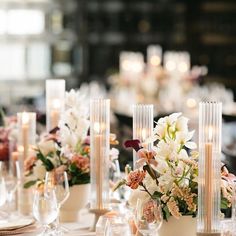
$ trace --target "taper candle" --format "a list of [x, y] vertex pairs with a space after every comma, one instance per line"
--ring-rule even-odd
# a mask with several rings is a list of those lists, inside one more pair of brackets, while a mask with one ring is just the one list
[[49, 79], [51, 80], [46, 80], [46, 106], [47, 126], [47, 130], [48, 132], [54, 128], [57, 127], [60, 119], [60, 116], [64, 109], [65, 91], [65, 80], [59, 79]]
[[[153, 133], [153, 122], [154, 124], [153, 115], [153, 105], [151, 104], [147, 105], [143, 104], [135, 104], [137, 105], [133, 105], [133, 139], [139, 139], [141, 143], [145, 142], [147, 138], [151, 137]], [[137, 160], [137, 154], [134, 150], [133, 155], [133, 166], [135, 170], [135, 164]], [[153, 145], [153, 143], [149, 143], [144, 147], [150, 150], [152, 149]]]
[[222, 107], [221, 103], [213, 102], [201, 102], [199, 105], [199, 156], [198, 169], [199, 173], [198, 182], [198, 210], [197, 233], [198, 236], [217, 236], [221, 235], [220, 230], [220, 182], [221, 178], [220, 173], [221, 163], [220, 159], [221, 149], [221, 140], [222, 118]]

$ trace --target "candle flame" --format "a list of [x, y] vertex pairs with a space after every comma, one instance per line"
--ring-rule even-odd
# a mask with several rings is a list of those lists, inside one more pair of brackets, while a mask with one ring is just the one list
[[161, 61], [160, 57], [156, 56], [152, 56], [150, 60], [150, 62], [153, 66], [157, 66], [160, 65]]
[[147, 135], [146, 129], [142, 129], [141, 132], [142, 140], [143, 142], [146, 138], [146, 134]]
[[99, 122], [95, 122], [94, 125], [94, 130], [96, 133], [100, 133], [100, 126]]
[[27, 112], [23, 112], [22, 115], [22, 124], [24, 124], [24, 125], [29, 123], [29, 114]]
[[53, 99], [52, 104], [53, 109], [59, 109], [61, 107], [60, 100], [58, 99]]
[[213, 137], [213, 128], [211, 125], [208, 129], [208, 137], [209, 141], [212, 141]]

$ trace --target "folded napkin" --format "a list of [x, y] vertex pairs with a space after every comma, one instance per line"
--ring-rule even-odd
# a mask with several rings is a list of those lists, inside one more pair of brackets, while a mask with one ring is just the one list
[[0, 225], [0, 236], [5, 235], [15, 235], [19, 234], [28, 233], [35, 231], [36, 227], [35, 223], [34, 225], [34, 220], [30, 219], [17, 219], [19, 220], [15, 220], [15, 221], [3, 224]]

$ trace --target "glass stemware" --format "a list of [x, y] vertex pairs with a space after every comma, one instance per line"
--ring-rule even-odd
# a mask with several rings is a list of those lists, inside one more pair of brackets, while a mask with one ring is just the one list
[[20, 170], [19, 163], [18, 161], [10, 162], [6, 162], [0, 161], [0, 206], [2, 206], [7, 203], [5, 215], [5, 221], [6, 219], [10, 220], [11, 216], [12, 209], [11, 209], [13, 198], [14, 200], [14, 195], [19, 185], [20, 175]]
[[42, 224], [43, 226], [43, 232], [39, 235], [50, 235], [50, 229], [49, 224], [50, 224], [54, 221], [55, 221], [58, 216], [58, 208], [56, 196], [54, 189], [46, 189], [45, 187], [41, 188], [39, 186], [39, 188], [35, 190], [34, 194], [33, 207], [33, 214], [36, 220]]
[[145, 236], [149, 236], [157, 232], [160, 228], [162, 224], [163, 219], [162, 215], [162, 211], [160, 203], [158, 200], [150, 199], [144, 200], [138, 199], [137, 204], [135, 211], [135, 223], [138, 230], [141, 233]]
[[[59, 172], [53, 171], [52, 172], [48, 172], [46, 173], [45, 182], [45, 188], [50, 188], [54, 189], [56, 196], [58, 207], [58, 212], [60, 212], [60, 209], [61, 207], [65, 202], [68, 198], [70, 193], [67, 172], [63, 171], [57, 171]], [[55, 226], [55, 230], [57, 234], [58, 235], [63, 233], [63, 229], [60, 226], [59, 217], [57, 217]]]

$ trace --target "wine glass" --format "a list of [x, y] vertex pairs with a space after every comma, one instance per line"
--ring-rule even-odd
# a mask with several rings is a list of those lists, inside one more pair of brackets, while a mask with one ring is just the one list
[[0, 201], [0, 205], [7, 203], [6, 214], [6, 218], [4, 219], [8, 218], [9, 221], [11, 217], [11, 204], [14, 198], [14, 195], [19, 185], [20, 175], [20, 170], [19, 163], [18, 161], [10, 162], [6, 162], [0, 161], [0, 188], [1, 194]]
[[135, 211], [135, 223], [138, 230], [141, 233], [145, 236], [149, 236], [157, 232], [160, 228], [162, 224], [163, 219], [162, 215], [162, 211], [160, 201], [152, 199], [148, 199], [144, 200], [138, 199], [137, 204]]
[[34, 194], [33, 207], [33, 214], [36, 220], [42, 224], [43, 226], [43, 232], [39, 235], [50, 235], [50, 229], [49, 224], [50, 224], [54, 221], [55, 221], [58, 215], [58, 208], [56, 196], [54, 189], [47, 189], [44, 187], [40, 187], [35, 190]]
[[[47, 188], [51, 188], [55, 190], [56, 197], [58, 206], [58, 210], [60, 213], [60, 209], [61, 207], [65, 202], [68, 198], [70, 193], [69, 186], [68, 178], [67, 173], [66, 171], [61, 171], [55, 172], [57, 171], [53, 171], [51, 172], [46, 172], [45, 183], [45, 187]], [[57, 234], [61, 234], [63, 231], [63, 229], [59, 227], [59, 218], [58, 216], [56, 220], [55, 229]]]

